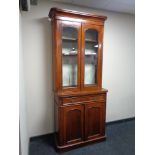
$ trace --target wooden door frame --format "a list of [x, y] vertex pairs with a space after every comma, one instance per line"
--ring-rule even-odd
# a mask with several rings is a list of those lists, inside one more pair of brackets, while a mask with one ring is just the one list
[[[90, 24], [89, 22], [87, 23], [82, 23], [82, 27], [81, 32], [82, 30], [82, 36], [81, 41], [82, 39], [81, 46], [81, 90], [87, 90], [85, 91], [94, 90], [101, 89], [102, 87], [102, 65], [103, 49], [103, 26], [99, 25]], [[89, 30], [87, 29], [92, 29], [97, 30], [98, 34], [98, 45], [99, 43], [98, 53], [97, 70], [97, 84], [95, 85], [87, 85], [89, 86], [84, 85], [85, 66], [85, 34], [86, 30]]]
[[[63, 20], [59, 20], [59, 32], [57, 33], [59, 37], [59, 42], [58, 44], [59, 48], [57, 52], [60, 59], [59, 60], [60, 67], [58, 73], [60, 73], [59, 82], [59, 86], [60, 84], [59, 88], [61, 88], [58, 90], [61, 90], [65, 92], [70, 91], [80, 91], [81, 87], [80, 80], [81, 82], [81, 58], [80, 60], [81, 56], [80, 57], [81, 53], [81, 38], [80, 40], [81, 36], [81, 22], [69, 21]], [[78, 32], [78, 47], [77, 62], [77, 87], [66, 87], [64, 88], [62, 84], [62, 30], [63, 26], [68, 26], [76, 28]]]

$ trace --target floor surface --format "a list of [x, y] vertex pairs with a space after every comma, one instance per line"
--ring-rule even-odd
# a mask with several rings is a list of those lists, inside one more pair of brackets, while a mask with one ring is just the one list
[[[135, 153], [135, 122], [134, 120], [130, 120], [128, 121], [124, 121], [117, 123], [111, 123], [106, 126], [106, 130], [107, 140], [103, 142], [98, 143], [89, 145], [63, 153], [60, 154], [62, 155], [134, 155]], [[53, 146], [53, 139], [52, 135], [47, 135], [49, 136], [44, 136], [36, 138], [33, 138], [30, 143], [29, 154], [30, 155], [58, 155], [59, 153], [56, 152]]]

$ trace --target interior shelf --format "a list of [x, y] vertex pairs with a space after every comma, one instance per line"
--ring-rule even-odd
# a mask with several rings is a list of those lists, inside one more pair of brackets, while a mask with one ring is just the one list
[[[63, 40], [68, 41], [77, 41], [77, 38], [66, 37], [62, 37]], [[97, 43], [97, 41], [92, 39], [85, 39], [86, 42], [90, 42]]]
[[63, 40], [70, 41], [77, 41], [77, 38], [66, 37], [62, 37]]
[[85, 39], [86, 42], [90, 42], [97, 43], [97, 41], [95, 40], [89, 39]]
[[77, 54], [67, 54], [63, 53], [63, 56], [77, 56]]
[[[86, 53], [85, 56], [95, 56], [97, 54], [95, 53]], [[77, 56], [77, 54], [67, 54], [63, 53], [63, 56]]]

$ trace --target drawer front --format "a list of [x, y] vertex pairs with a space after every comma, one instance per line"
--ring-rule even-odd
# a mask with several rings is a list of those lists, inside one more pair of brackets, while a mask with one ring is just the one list
[[99, 95], [89, 95], [74, 97], [66, 97], [62, 98], [62, 102], [63, 104], [68, 103], [74, 103], [83, 102], [98, 101], [102, 101], [106, 102], [106, 94], [103, 94]]
[[80, 102], [80, 100], [81, 102], [80, 97], [65, 97], [67, 98], [63, 98], [62, 101], [64, 103], [71, 103]]
[[93, 95], [81, 97], [81, 101], [85, 102], [88, 101], [98, 101], [103, 100], [101, 101], [106, 101], [106, 95], [102, 95], [104, 94], [100, 95]]

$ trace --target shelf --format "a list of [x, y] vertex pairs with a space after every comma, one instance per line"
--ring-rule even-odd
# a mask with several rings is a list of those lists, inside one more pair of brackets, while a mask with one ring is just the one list
[[90, 39], [86, 39], [85, 42], [97, 43], [97, 41], [95, 40]]
[[96, 55], [96, 53], [95, 52], [91, 52], [87, 51], [86, 53], [85, 51], [85, 56], [88, 55]]
[[63, 56], [77, 56], [77, 54], [64, 54], [63, 52]]
[[[68, 37], [62, 37], [63, 40], [68, 41], [77, 41], [79, 39]], [[87, 42], [97, 43], [97, 41], [95, 40], [89, 39], [84, 40]]]
[[77, 41], [77, 39], [75, 38], [66, 37], [62, 37], [63, 40], [70, 41]]
[[[63, 52], [63, 56], [77, 56], [77, 54], [64, 54]], [[85, 56], [95, 56], [96, 54], [97, 53], [94, 53], [90, 54], [85, 54]]]

